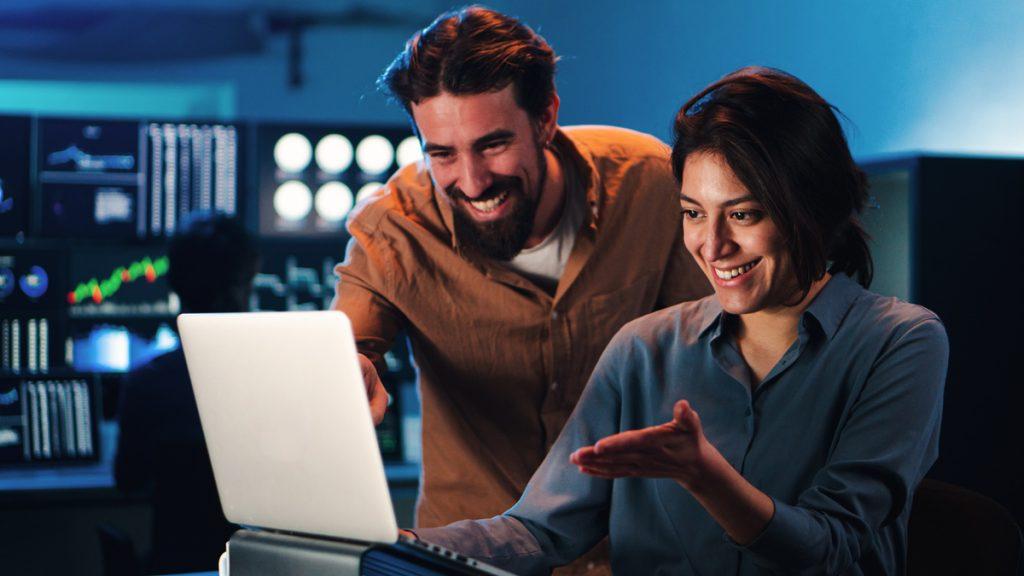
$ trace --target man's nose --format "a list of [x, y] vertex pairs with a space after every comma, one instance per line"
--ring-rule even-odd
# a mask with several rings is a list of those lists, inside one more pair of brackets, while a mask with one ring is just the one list
[[476, 198], [482, 195], [493, 183], [493, 176], [486, 161], [478, 158], [469, 157], [464, 159], [460, 173], [459, 189], [469, 198]]

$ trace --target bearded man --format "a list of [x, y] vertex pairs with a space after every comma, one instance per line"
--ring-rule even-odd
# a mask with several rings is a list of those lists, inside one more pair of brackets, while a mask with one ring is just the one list
[[[424, 161], [401, 169], [376, 196], [360, 205], [349, 220], [350, 241], [345, 261], [335, 269], [339, 276], [333, 307], [346, 313], [353, 324], [375, 421], [382, 419], [388, 399], [376, 373], [397, 332], [406, 330], [417, 366], [423, 418], [423, 467], [416, 526], [434, 528], [457, 520], [501, 514], [516, 500], [562, 429], [606, 344], [624, 323], [660, 308], [709, 294], [710, 286], [683, 249], [677, 187], [670, 167], [668, 147], [653, 137], [616, 127], [558, 127], [559, 98], [554, 83], [556, 56], [546, 41], [517, 19], [476, 6], [444, 14], [412, 37], [381, 78], [380, 87], [405, 106], [425, 154]], [[563, 573], [608, 572], [599, 549]]]

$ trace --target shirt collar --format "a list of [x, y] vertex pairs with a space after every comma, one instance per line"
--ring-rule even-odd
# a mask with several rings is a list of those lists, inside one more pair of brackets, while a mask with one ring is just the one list
[[848, 276], [844, 274], [834, 274], [821, 290], [803, 313], [803, 318], [814, 318], [828, 339], [832, 339], [853, 303], [864, 289]]
[[[802, 315], [803, 321], [800, 328], [802, 331], [807, 318], [812, 318], [817, 322], [825, 336], [830, 340], [835, 335], [843, 319], [856, 299], [863, 290], [858, 284], [845, 274], [835, 274], [826, 284], [816, 296]], [[706, 298], [700, 330], [701, 338], [710, 333], [710, 338], [714, 339], [721, 335], [723, 330], [725, 313], [716, 297], [713, 295]]]

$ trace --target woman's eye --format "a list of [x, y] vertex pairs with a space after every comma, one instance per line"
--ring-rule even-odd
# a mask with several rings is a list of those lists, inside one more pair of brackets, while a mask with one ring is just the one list
[[758, 211], [750, 210], [748, 211], [737, 211], [732, 213], [732, 217], [736, 220], [740, 222], [751, 223], [758, 221], [762, 214]]

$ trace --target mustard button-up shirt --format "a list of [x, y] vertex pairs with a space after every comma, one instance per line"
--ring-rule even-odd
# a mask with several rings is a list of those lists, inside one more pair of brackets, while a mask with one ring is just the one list
[[408, 166], [395, 175], [375, 198], [359, 206], [349, 221], [350, 240], [345, 261], [336, 268], [339, 280], [333, 305], [351, 318], [359, 350], [378, 363], [401, 328], [407, 332], [418, 371], [423, 417], [423, 470], [417, 525], [440, 526], [456, 520], [498, 515], [514, 503], [564, 426], [606, 344], [624, 323], [656, 309], [710, 293], [710, 285], [682, 246], [678, 186], [670, 170], [668, 147], [651, 136], [604, 126], [560, 129], [553, 143], [567, 173], [567, 194], [584, 194], [589, 208], [556, 291], [551, 294], [520, 275], [461, 246], [454, 232], [452, 207], [438, 195], [423, 164]]

